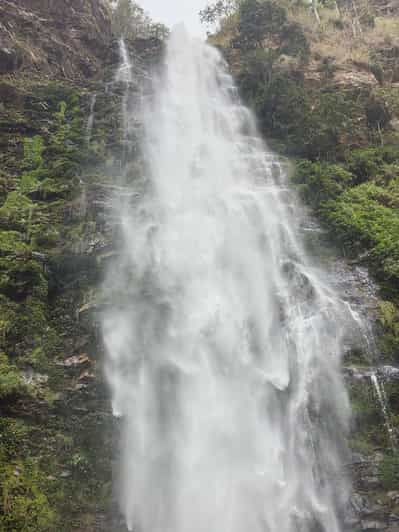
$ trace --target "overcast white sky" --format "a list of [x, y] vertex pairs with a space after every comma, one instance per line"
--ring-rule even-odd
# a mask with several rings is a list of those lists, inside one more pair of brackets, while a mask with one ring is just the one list
[[198, 35], [206, 33], [199, 21], [198, 13], [208, 2], [208, 0], [138, 0], [138, 4], [142, 6], [152, 17], [154, 20], [165, 23], [168, 27], [172, 27], [175, 24], [183, 21], [190, 32]]

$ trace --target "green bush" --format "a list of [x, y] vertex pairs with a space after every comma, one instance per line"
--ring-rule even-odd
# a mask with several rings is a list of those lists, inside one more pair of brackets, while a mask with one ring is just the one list
[[0, 209], [0, 227], [7, 229], [13, 229], [23, 231], [27, 229], [31, 223], [36, 207], [34, 203], [30, 199], [19, 192], [14, 191], [9, 193], [5, 202]]
[[393, 454], [391, 455], [385, 455], [384, 458], [379, 467], [379, 479], [383, 486], [387, 490], [394, 490], [398, 488], [399, 482], [399, 454]]
[[26, 138], [24, 141], [24, 153], [23, 166], [24, 170], [28, 171], [35, 170], [43, 165], [44, 162], [43, 157], [43, 152], [45, 148], [43, 140], [41, 136], [35, 136], [31, 138]]
[[[368, 133], [359, 118], [364, 112], [359, 103], [352, 95], [329, 91], [322, 91], [306, 87], [301, 79], [296, 79], [293, 74], [276, 74], [273, 70], [274, 59], [264, 63], [263, 69], [259, 62], [256, 70], [250, 64], [242, 70], [238, 80], [241, 91], [246, 99], [254, 108], [259, 119], [260, 127], [266, 136], [284, 142], [286, 154], [293, 155], [313, 160], [320, 159], [333, 160], [343, 153], [347, 143], [347, 139], [355, 139], [359, 137], [365, 137]], [[266, 70], [268, 72], [267, 83], [261, 73]]]
[[399, 309], [394, 303], [387, 301], [380, 301], [379, 308], [378, 321], [381, 327], [382, 334], [377, 337], [378, 347], [384, 359], [392, 363], [399, 360]]
[[390, 281], [393, 290], [397, 292], [399, 285], [399, 212], [395, 209], [385, 205], [386, 191], [382, 188], [372, 183], [364, 183], [345, 192], [336, 200], [332, 200], [323, 205], [322, 214], [324, 218], [335, 233], [336, 237], [354, 251], [368, 251], [369, 259], [374, 270], [382, 280]]
[[377, 175], [381, 166], [385, 163], [381, 152], [378, 148], [364, 148], [360, 149], [357, 149], [350, 152], [347, 158], [348, 169], [353, 173], [356, 179], [356, 184], [364, 183]]
[[252, 49], [260, 47], [262, 42], [268, 35], [278, 33], [287, 20], [287, 14], [284, 8], [269, 0], [264, 1], [254, 0], [245, 0], [240, 3], [239, 10], [238, 35], [234, 43], [235, 46], [243, 49]]
[[356, 440], [357, 446], [362, 445], [369, 448], [380, 446], [385, 446], [388, 444], [387, 433], [384, 427], [379, 405], [375, 398], [373, 388], [369, 381], [359, 380], [354, 380], [349, 383], [348, 390], [351, 403], [353, 418], [352, 420], [354, 432], [352, 437]]
[[28, 532], [53, 532], [58, 529], [58, 522], [57, 515], [51, 507], [48, 499], [45, 493], [45, 489], [48, 482], [36, 463], [32, 460], [24, 460], [5, 465], [0, 470], [0, 484], [1, 496], [0, 529], [5, 532], [23, 531]]
[[39, 136], [36, 136], [32, 138], [26, 138], [24, 141], [24, 154], [23, 165], [24, 171], [21, 178], [19, 189], [22, 194], [30, 194], [38, 190], [41, 181], [46, 178], [48, 174], [43, 157], [43, 153], [45, 149], [43, 138]]
[[293, 182], [301, 186], [300, 191], [301, 195], [306, 202], [314, 208], [318, 209], [322, 203], [332, 199], [335, 199], [347, 189], [351, 185], [353, 178], [352, 174], [339, 165], [320, 162], [312, 162], [308, 160], [301, 160], [296, 165], [295, 172], [293, 176]]
[[9, 363], [8, 358], [4, 353], [0, 353], [0, 400], [4, 399], [11, 396], [15, 396], [24, 395], [28, 390], [27, 386], [24, 383], [18, 368]]

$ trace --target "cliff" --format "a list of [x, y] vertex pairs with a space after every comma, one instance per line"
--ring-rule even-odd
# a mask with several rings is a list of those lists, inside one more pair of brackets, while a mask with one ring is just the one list
[[[112, 489], [113, 464], [119, 426], [111, 414], [107, 389], [103, 377], [103, 350], [96, 322], [103, 306], [97, 290], [112, 250], [111, 239], [117, 237], [110, 220], [109, 197], [115, 188], [111, 181], [126, 150], [121, 113], [124, 89], [114, 76], [120, 59], [107, 3], [97, 0], [1, 0], [0, 13], [0, 529], [6, 531], [106, 531], [119, 527]], [[338, 251], [357, 267], [367, 266], [379, 283], [377, 298], [371, 297], [369, 313], [378, 334], [375, 358], [364, 352], [347, 352], [346, 371], [355, 415], [351, 439], [355, 492], [352, 502], [353, 519], [349, 530], [380, 530], [397, 532], [399, 466], [370, 376], [375, 369], [385, 388], [393, 437], [397, 437], [399, 425], [398, 379], [382, 368], [399, 365], [398, 234], [399, 125], [399, 54], [397, 6], [394, 2], [371, 2], [354, 14], [345, 4], [320, 9], [320, 25], [307, 8], [286, 3], [250, 0], [245, 13], [236, 11], [223, 20], [221, 30], [210, 39], [223, 51], [245, 99], [256, 111], [260, 128], [273, 147], [294, 161], [293, 184], [328, 231]], [[131, 51], [143, 72], [160, 56], [160, 42], [155, 38], [130, 41]], [[253, 14], [260, 4], [267, 6], [263, 19]], [[140, 160], [134, 161], [136, 175], [140, 176]], [[366, 300], [370, 285], [365, 281]]]
[[110, 8], [106, 2], [94, 0], [66, 0], [62, 2], [55, 0], [4, 0], [0, 6], [0, 73], [4, 75], [38, 77], [42, 79], [64, 78], [70, 80], [87, 80], [100, 75], [111, 40]]
[[[102, 206], [103, 190], [90, 182], [105, 181], [100, 177], [110, 142], [116, 146], [120, 138], [118, 115], [120, 111], [121, 94], [117, 86], [111, 87], [105, 99], [106, 81], [112, 81], [119, 60], [117, 43], [112, 36], [110, 10], [102, 1], [3, 0], [0, 5], [0, 364], [0, 529], [6, 531], [90, 531], [109, 530], [112, 499], [112, 466], [115, 447], [113, 420], [103, 376], [100, 337], [94, 320], [87, 320], [85, 309], [98, 287], [102, 272], [100, 255], [106, 241]], [[88, 143], [88, 119], [95, 90], [98, 94], [96, 121], [92, 128], [93, 142]]]

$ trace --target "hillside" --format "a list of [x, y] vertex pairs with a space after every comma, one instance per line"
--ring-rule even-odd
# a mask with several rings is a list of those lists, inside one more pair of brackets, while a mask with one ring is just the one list
[[[0, 4], [0, 530], [6, 532], [94, 532], [123, 530], [114, 490], [120, 423], [112, 414], [108, 387], [104, 378], [104, 351], [98, 317], [107, 305], [100, 288], [110, 260], [116, 257], [115, 244], [121, 237], [112, 216], [109, 197], [119, 190], [115, 183], [124, 164], [132, 181], [142, 179], [140, 114], [126, 137], [126, 94], [145, 84], [150, 68], [160, 60], [166, 29], [161, 25], [151, 25], [150, 31], [142, 31], [151, 22], [138, 11], [140, 24], [127, 34], [127, 48], [136, 65], [133, 81], [117, 75], [121, 63], [120, 32], [127, 32], [125, 12], [114, 15], [106, 0], [2, 0]], [[308, 5], [280, 0], [244, 0], [239, 6], [230, 2], [222, 5], [219, 30], [208, 39], [221, 50], [237, 83], [243, 100], [255, 111], [262, 135], [290, 166], [292, 185], [327, 232], [327, 239], [348, 268], [368, 269], [378, 286], [366, 311], [375, 330], [376, 345], [372, 356], [364, 351], [348, 351], [344, 368], [354, 413], [350, 442], [353, 460], [345, 466], [353, 475], [355, 490], [346, 520], [350, 531], [399, 531], [399, 457], [391, 443], [399, 440], [399, 321], [399, 5], [394, 1], [329, 2], [318, 7], [319, 21]], [[370, 384], [377, 366], [386, 397], [387, 415], [383, 416], [377, 390]], [[366, 300], [372, 284], [364, 273]]]

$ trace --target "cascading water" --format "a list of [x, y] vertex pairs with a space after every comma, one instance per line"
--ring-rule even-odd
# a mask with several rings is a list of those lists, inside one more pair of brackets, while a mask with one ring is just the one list
[[122, 37], [119, 42], [119, 51], [121, 59], [120, 66], [116, 74], [115, 81], [122, 84], [124, 89], [122, 101], [122, 113], [123, 125], [122, 129], [123, 133], [123, 141], [125, 144], [128, 140], [131, 127], [131, 111], [129, 103], [130, 88], [134, 81], [133, 74], [133, 67], [125, 41]]
[[322, 273], [308, 260], [298, 236], [302, 218], [287, 187], [283, 168], [259, 138], [250, 112], [240, 104], [234, 85], [217, 50], [189, 37], [178, 27], [170, 38], [162, 76], [154, 84], [154, 95], [144, 115], [146, 132], [144, 153], [148, 166], [148, 180], [138, 182], [134, 197], [117, 204], [124, 237], [120, 252], [108, 275], [107, 290], [113, 302], [104, 316], [103, 330], [107, 353], [107, 375], [112, 389], [114, 410], [123, 425], [120, 502], [129, 531], [144, 532], [339, 532], [348, 490], [341, 467], [349, 408], [340, 368], [348, 308], [324, 282]]

